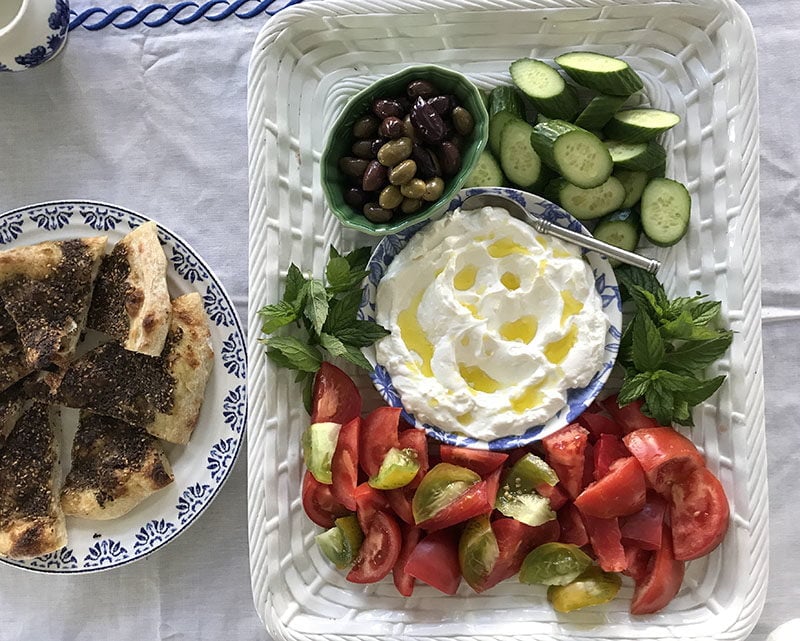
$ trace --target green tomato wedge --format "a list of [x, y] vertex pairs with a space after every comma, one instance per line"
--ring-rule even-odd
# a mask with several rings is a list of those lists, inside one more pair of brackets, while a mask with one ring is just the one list
[[315, 539], [322, 553], [339, 569], [343, 569], [352, 565], [360, 549], [364, 537], [356, 516], [352, 515], [335, 519], [335, 526], [316, 536]]
[[563, 586], [553, 585], [548, 588], [547, 596], [548, 600], [556, 611], [566, 613], [579, 609], [609, 602], [615, 597], [621, 586], [621, 579], [618, 574], [605, 572], [596, 566], [591, 566], [573, 582]]
[[397, 448], [391, 448], [385, 456], [377, 474], [368, 480], [368, 484], [375, 489], [388, 490], [403, 487], [413, 480], [420, 468], [416, 453], [413, 449], [409, 448], [401, 450]]
[[312, 423], [304, 432], [301, 441], [305, 465], [317, 481], [324, 484], [332, 484], [332, 478], [331, 463], [338, 439], [341, 424], [330, 422]]
[[504, 478], [503, 485], [513, 492], [530, 492], [543, 482], [553, 487], [559, 482], [557, 474], [543, 459], [529, 452], [513, 465]]
[[530, 584], [557, 585], [561, 586], [571, 583], [592, 565], [592, 559], [576, 545], [554, 542], [550, 542], [541, 545], [530, 552], [524, 560], [519, 575], [520, 582]]
[[526, 492], [514, 492], [503, 486], [498, 493], [495, 502], [495, 508], [504, 515], [515, 519], [521, 522], [534, 527], [541, 525], [556, 518], [556, 513], [551, 509], [549, 499], [540, 495], [534, 491]]
[[481, 478], [477, 473], [466, 468], [448, 463], [439, 463], [427, 472], [417, 489], [412, 500], [412, 512], [416, 523], [421, 523], [431, 518], [457, 498], [472, 485], [479, 482]]
[[482, 515], [469, 520], [459, 540], [459, 562], [462, 574], [467, 583], [477, 591], [493, 569], [500, 553], [498, 543], [490, 522], [488, 515]]

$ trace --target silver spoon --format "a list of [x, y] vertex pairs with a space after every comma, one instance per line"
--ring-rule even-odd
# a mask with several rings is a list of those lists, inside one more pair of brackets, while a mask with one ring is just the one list
[[488, 206], [500, 207], [506, 209], [511, 216], [529, 224], [539, 233], [551, 235], [560, 239], [620, 261], [643, 269], [651, 273], [655, 274], [660, 267], [660, 262], [617, 247], [599, 240], [591, 236], [587, 236], [556, 225], [527, 211], [518, 203], [511, 199], [501, 195], [491, 194], [478, 194], [467, 197], [462, 203], [461, 210], [473, 210]]

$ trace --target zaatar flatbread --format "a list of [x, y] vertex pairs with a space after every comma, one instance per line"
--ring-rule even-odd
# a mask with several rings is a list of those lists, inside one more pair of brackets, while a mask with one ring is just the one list
[[158, 239], [156, 223], [148, 222], [133, 230], [115, 245], [112, 251], [103, 260], [96, 283], [87, 323], [88, 327], [105, 333], [122, 343], [124, 348], [153, 356], [161, 355], [169, 328], [171, 304], [167, 287], [166, 274], [167, 260]]

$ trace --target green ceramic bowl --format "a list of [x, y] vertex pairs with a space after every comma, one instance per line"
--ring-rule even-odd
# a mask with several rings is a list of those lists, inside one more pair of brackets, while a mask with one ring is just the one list
[[[453, 197], [461, 188], [475, 166], [488, 138], [488, 115], [481, 96], [477, 88], [463, 75], [435, 65], [410, 66], [402, 71], [377, 81], [351, 98], [329, 132], [321, 159], [321, 183], [329, 208], [344, 226], [375, 236], [395, 233], [425, 219], [436, 216], [446, 210]], [[344, 192], [349, 183], [339, 170], [338, 163], [341, 157], [351, 155], [350, 148], [353, 142], [351, 131], [354, 122], [369, 111], [373, 98], [405, 95], [406, 84], [415, 79], [425, 79], [434, 83], [443, 93], [455, 95], [463, 106], [470, 111], [475, 123], [474, 129], [462, 151], [462, 167], [456, 175], [446, 180], [445, 189], [441, 197], [413, 214], [408, 216], [398, 217], [387, 223], [372, 223], [361, 212], [349, 206], [344, 200]]]

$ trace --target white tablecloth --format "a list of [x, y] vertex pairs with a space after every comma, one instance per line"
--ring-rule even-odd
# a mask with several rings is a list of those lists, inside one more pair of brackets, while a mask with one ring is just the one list
[[[47, 200], [73, 198], [106, 201], [152, 216], [184, 237], [209, 262], [231, 294], [243, 320], [247, 309], [247, 221], [248, 217], [246, 91], [247, 66], [254, 37], [269, 17], [264, 14], [248, 20], [232, 17], [217, 22], [201, 19], [184, 26], [173, 21], [153, 29], [142, 24], [129, 29], [72, 30], [66, 50], [55, 60], [32, 72], [0, 75], [0, 211]], [[267, 637], [252, 605], [249, 580], [246, 507], [246, 457], [243, 453], [223, 491], [201, 519], [177, 540], [145, 559], [109, 572], [83, 576], [36, 575], [0, 564], [0, 640], [54, 640], [259, 640]], [[779, 623], [800, 615], [800, 558], [795, 498], [800, 496], [800, 433], [793, 423], [800, 414], [800, 394], [796, 389], [800, 348], [800, 283], [797, 254], [800, 243], [800, 129], [797, 116], [800, 86], [800, 0], [742, 0], [755, 26], [759, 49], [761, 108], [761, 205], [763, 272], [763, 327], [770, 494], [770, 584], [766, 608], [750, 639], [760, 641]], [[71, 0], [76, 12], [96, 6], [112, 9], [123, 4], [120, 0]]]

